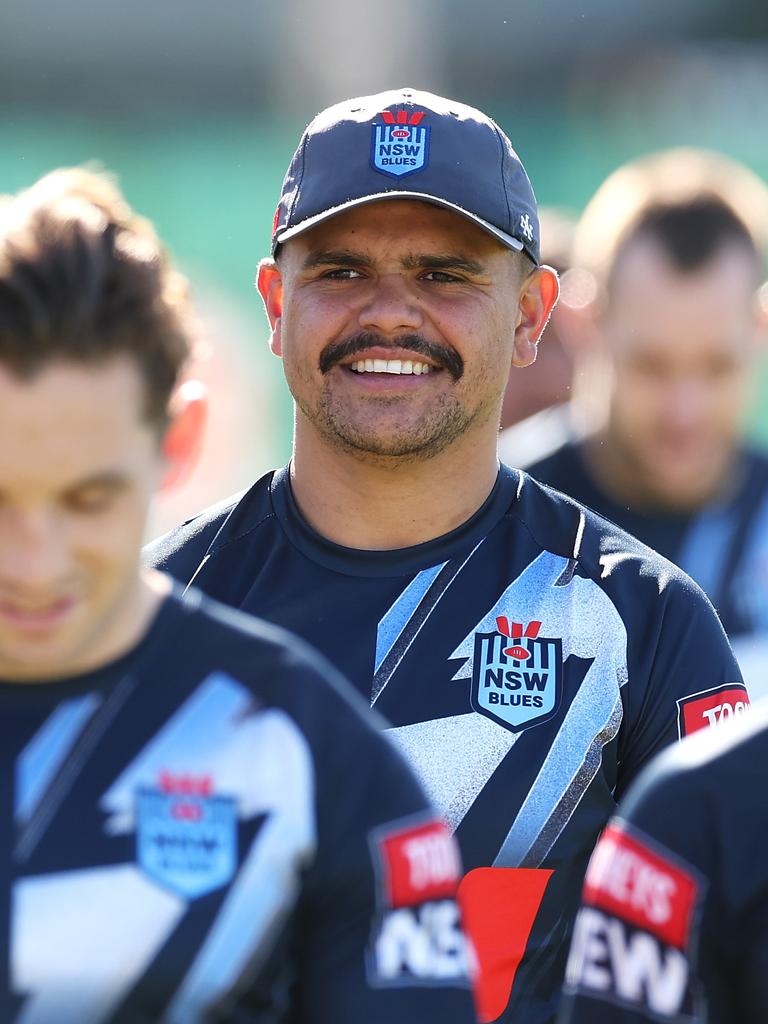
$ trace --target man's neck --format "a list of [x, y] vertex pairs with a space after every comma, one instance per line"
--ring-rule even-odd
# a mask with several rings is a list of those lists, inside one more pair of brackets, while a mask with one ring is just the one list
[[586, 436], [579, 445], [582, 458], [597, 488], [615, 503], [646, 514], [690, 515], [729, 492], [740, 481], [741, 469], [737, 458], [724, 471], [712, 480], [709, 488], [687, 502], [670, 501], [656, 491], [637, 465], [628, 457], [622, 445], [614, 438], [609, 430], [605, 429]]
[[322, 536], [343, 546], [365, 550], [393, 550], [416, 545], [446, 534], [468, 520], [481, 506], [493, 488], [498, 472], [494, 433], [492, 445], [464, 436], [439, 455], [419, 461], [412, 459], [371, 460], [335, 449], [316, 439], [306, 440], [297, 436], [291, 468], [291, 483], [294, 497], [305, 519]]

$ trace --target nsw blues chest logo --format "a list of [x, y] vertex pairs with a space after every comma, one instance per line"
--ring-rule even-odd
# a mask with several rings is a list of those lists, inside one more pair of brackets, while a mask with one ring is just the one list
[[479, 632], [475, 634], [471, 696], [471, 703], [474, 710], [504, 725], [512, 731], [517, 732], [547, 720], [556, 713], [560, 703], [562, 690], [562, 641], [558, 638], [540, 637], [541, 621], [531, 621], [524, 630], [522, 623], [512, 622], [504, 615], [496, 618], [497, 630], [493, 632]]
[[158, 788], [142, 787], [136, 792], [137, 830], [137, 859], [141, 868], [158, 883], [187, 899], [198, 898], [228, 883], [235, 873], [237, 866], [237, 832], [238, 818], [235, 798], [213, 794], [210, 777], [175, 776], [168, 772], [161, 772]]
[[425, 115], [425, 111], [408, 111], [385, 111], [381, 113], [381, 122], [372, 124], [372, 140], [371, 163], [376, 171], [397, 178], [420, 171], [428, 165], [430, 130], [430, 126], [420, 124]]

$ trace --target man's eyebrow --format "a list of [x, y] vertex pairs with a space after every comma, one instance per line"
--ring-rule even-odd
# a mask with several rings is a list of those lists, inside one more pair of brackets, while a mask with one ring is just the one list
[[461, 270], [476, 275], [484, 275], [487, 271], [486, 265], [479, 261], [460, 254], [433, 254], [426, 253], [406, 257], [403, 262], [405, 269], [454, 270]]
[[[405, 270], [461, 270], [474, 275], [482, 275], [488, 272], [484, 263], [464, 255], [452, 253], [426, 253], [406, 256], [401, 263]], [[309, 254], [304, 261], [302, 269], [309, 270], [325, 266], [342, 266], [362, 269], [371, 266], [371, 261], [360, 253], [347, 250], [322, 250]]]
[[107, 470], [82, 479], [78, 480], [70, 485], [65, 489], [67, 493], [71, 493], [92, 488], [103, 488], [107, 490], [118, 490], [126, 486], [126, 475], [118, 470]]
[[359, 268], [367, 267], [371, 263], [362, 254], [347, 250], [322, 250], [309, 253], [302, 264], [303, 270], [309, 270], [325, 266], [341, 266]]

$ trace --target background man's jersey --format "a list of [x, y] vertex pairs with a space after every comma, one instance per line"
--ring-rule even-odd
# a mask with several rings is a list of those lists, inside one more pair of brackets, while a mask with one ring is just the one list
[[561, 1024], [764, 1024], [768, 1019], [768, 801], [768, 706], [717, 732], [697, 737], [662, 755], [631, 791], [619, 816], [605, 831], [590, 864], [572, 946]]
[[737, 458], [733, 487], [722, 500], [697, 513], [681, 514], [642, 514], [616, 502], [599, 487], [583, 458], [579, 441], [570, 440], [550, 454], [525, 466], [526, 470], [538, 480], [562, 491], [614, 522], [683, 568], [705, 591], [716, 608], [727, 634], [733, 639], [749, 634], [768, 633], [768, 459], [762, 454], [744, 449]]
[[504, 466], [490, 497], [469, 522], [442, 538], [400, 551], [361, 551], [339, 547], [314, 533], [293, 502], [287, 469], [265, 477], [240, 499], [207, 512], [155, 543], [148, 558], [221, 599], [291, 627], [321, 649], [392, 723], [391, 733], [460, 840], [467, 875], [462, 884], [462, 902], [483, 968], [479, 997], [482, 1020], [513, 1019], [532, 1024], [553, 1019], [584, 870], [597, 837], [629, 780], [654, 752], [686, 732], [708, 723], [701, 713], [716, 693], [719, 708], [741, 706], [746, 695], [720, 623], [698, 588], [677, 569], [599, 517]]
[[104, 669], [75, 679], [36, 684], [0, 683], [3, 837], [0, 841], [3, 909], [0, 1019], [6, 1024], [276, 1024], [338, 1024], [444, 1021], [467, 1024], [474, 1019], [454, 890], [460, 874], [455, 844], [426, 801], [401, 759], [355, 705], [360, 701], [303, 642], [190, 593], [167, 598], [144, 641], [130, 654]]

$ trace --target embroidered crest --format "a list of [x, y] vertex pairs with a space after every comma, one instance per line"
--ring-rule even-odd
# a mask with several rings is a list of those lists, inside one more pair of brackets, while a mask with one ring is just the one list
[[372, 141], [371, 164], [378, 172], [397, 178], [422, 170], [428, 165], [430, 126], [420, 124], [425, 115], [424, 111], [409, 112], [403, 110], [398, 112], [382, 111], [380, 123], [374, 122], [372, 126]]
[[560, 703], [562, 687], [562, 639], [539, 637], [541, 622], [532, 621], [524, 631], [522, 623], [510, 622], [505, 615], [496, 618], [497, 631], [475, 633], [471, 701], [473, 709], [517, 732], [547, 720], [555, 714]]
[[234, 798], [214, 795], [209, 777], [195, 779], [188, 776], [175, 776], [163, 771], [157, 788], [140, 788], [136, 796], [137, 843], [137, 860], [140, 866], [153, 880], [187, 899], [198, 898], [226, 884], [234, 875], [237, 865], [237, 810]]

